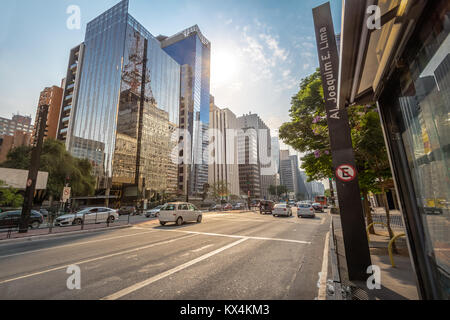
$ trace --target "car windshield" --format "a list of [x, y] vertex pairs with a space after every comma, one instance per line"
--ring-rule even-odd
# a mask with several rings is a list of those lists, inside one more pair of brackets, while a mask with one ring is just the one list
[[164, 206], [161, 210], [168, 211], [175, 211], [176, 209], [176, 205], [174, 204], [168, 204]]
[[285, 204], [278, 204], [274, 207], [277, 208], [285, 208], [288, 206]]
[[300, 204], [299, 207], [302, 208], [308, 208], [311, 206], [307, 204]]

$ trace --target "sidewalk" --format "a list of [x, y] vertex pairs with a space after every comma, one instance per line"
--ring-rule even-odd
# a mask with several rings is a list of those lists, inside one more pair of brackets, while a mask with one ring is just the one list
[[[370, 249], [372, 264], [381, 268], [381, 290], [369, 290], [366, 283], [357, 281], [350, 281], [348, 277], [343, 239], [340, 218], [338, 215], [333, 215], [332, 218], [334, 226], [334, 235], [336, 243], [336, 249], [338, 264], [338, 268], [341, 281], [342, 287], [348, 289], [347, 299], [354, 300], [415, 300], [419, 299], [415, 279], [415, 275], [410, 260], [406, 242], [406, 238], [400, 238], [395, 242], [399, 253], [394, 255], [395, 268], [391, 266], [388, 251], [389, 238], [388, 233], [380, 228], [375, 227], [377, 235], [370, 235]], [[393, 233], [397, 234], [403, 231], [396, 228]]]

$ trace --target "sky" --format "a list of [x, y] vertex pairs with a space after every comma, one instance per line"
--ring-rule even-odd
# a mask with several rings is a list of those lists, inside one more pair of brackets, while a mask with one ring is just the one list
[[[148, 0], [130, 0], [130, 14], [135, 18], [155, 36], [162, 34], [170, 36], [196, 23], [212, 44], [211, 61], [211, 93], [215, 98], [216, 105], [222, 108], [228, 108], [238, 116], [249, 112], [257, 113], [272, 130], [272, 135], [277, 135], [277, 129], [289, 119], [291, 98], [298, 92], [301, 79], [312, 73], [318, 66], [318, 62], [312, 14], [312, 8], [322, 4], [325, 0], [168, 0], [161, 1]], [[65, 75], [70, 49], [83, 41], [86, 25], [89, 21], [116, 4], [120, 0], [15, 0], [3, 2], [0, 17], [0, 116], [10, 118], [13, 114], [31, 115], [34, 122], [39, 94], [45, 87], [59, 84]], [[81, 14], [81, 29], [72, 31], [67, 27], [67, 8], [72, 5], [79, 6]], [[336, 33], [340, 33], [342, 0], [330, 0]]]

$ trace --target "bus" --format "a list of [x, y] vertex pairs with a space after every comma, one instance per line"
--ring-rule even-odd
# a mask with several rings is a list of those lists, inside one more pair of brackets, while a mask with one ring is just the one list
[[316, 196], [315, 198], [315, 202], [321, 204], [323, 208], [328, 208], [328, 202], [327, 197], [323, 196]]

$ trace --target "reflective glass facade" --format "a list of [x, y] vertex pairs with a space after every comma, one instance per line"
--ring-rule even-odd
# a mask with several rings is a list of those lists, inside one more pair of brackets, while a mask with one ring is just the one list
[[73, 137], [68, 149], [77, 157], [90, 159], [94, 165], [98, 179], [98, 189], [114, 188], [132, 197], [151, 198], [157, 193], [172, 194], [176, 193], [177, 177], [177, 166], [168, 159], [175, 145], [172, 137], [179, 124], [180, 86], [180, 65], [161, 49], [160, 43], [128, 13], [128, 0], [124, 0], [88, 24], [84, 45], [85, 49], [73, 121]]
[[106, 188], [108, 180], [112, 175], [112, 161], [114, 152], [118, 104], [121, 81], [121, 72], [127, 23], [128, 9], [128, 1], [123, 1], [87, 24], [84, 56], [80, 82], [78, 90], [78, 97], [74, 111], [72, 122], [73, 131], [68, 148], [71, 153], [80, 158], [87, 158], [94, 164], [95, 174], [99, 177], [98, 188]]
[[408, 230], [409, 236], [414, 237], [413, 250], [422, 251], [426, 261], [417, 260], [416, 265], [421, 271], [426, 270], [431, 274], [431, 286], [436, 291], [434, 295], [443, 299], [450, 299], [450, 113], [450, 5], [448, 1], [440, 0], [430, 3], [401, 57], [402, 67], [394, 74], [380, 100], [380, 107], [386, 126], [386, 132], [392, 149], [391, 154], [396, 172], [396, 176], [399, 181], [398, 186], [403, 199], [402, 205], [406, 215], [408, 228], [417, 228], [419, 232]]
[[[189, 65], [192, 76], [188, 77], [182, 77], [182, 88], [192, 88], [192, 94], [184, 94], [185, 106], [193, 107], [187, 114], [188, 124], [185, 129], [188, 129], [191, 136], [191, 148], [192, 152], [190, 160], [193, 165], [189, 176], [190, 189], [190, 193], [202, 192], [204, 184], [208, 183], [208, 163], [207, 154], [209, 118], [210, 78], [210, 44], [203, 36], [196, 25], [168, 39], [162, 41], [163, 50], [176, 60], [181, 65]], [[183, 83], [183, 79], [192, 82], [190, 83]], [[188, 98], [193, 101], [187, 101]]]

